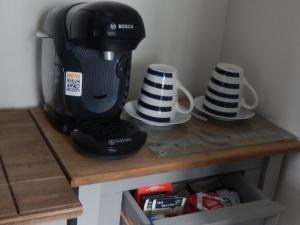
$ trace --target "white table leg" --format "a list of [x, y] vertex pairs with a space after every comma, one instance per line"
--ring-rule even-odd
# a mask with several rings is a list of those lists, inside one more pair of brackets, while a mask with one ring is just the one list
[[284, 155], [276, 155], [274, 156], [269, 157], [264, 170], [261, 181], [261, 185], [260, 185], [263, 192], [272, 199], [273, 199], [277, 188], [280, 172], [282, 165]]
[[77, 220], [77, 225], [119, 225], [120, 221], [121, 206], [122, 200], [122, 191], [111, 194], [107, 194], [103, 192], [104, 190], [101, 184], [95, 184], [93, 185], [88, 185], [79, 187], [79, 199], [82, 204], [83, 208], [83, 213]]
[[66, 225], [67, 224], [67, 220], [58, 220], [60, 221], [55, 221], [47, 223], [43, 223], [42, 225]]
[[106, 195], [101, 196], [100, 203], [101, 201], [99, 212], [99, 220], [98, 225], [119, 225], [120, 223], [121, 208], [122, 200], [122, 192], [118, 192], [120, 193], [116, 193], [113, 195]]
[[83, 209], [83, 213], [77, 220], [77, 225], [98, 225], [99, 215], [100, 197], [101, 187], [100, 183], [95, 185], [91, 185], [83, 186], [79, 187], [79, 199], [82, 204]]
[[277, 225], [279, 221], [280, 215], [276, 215], [267, 219], [265, 225]]

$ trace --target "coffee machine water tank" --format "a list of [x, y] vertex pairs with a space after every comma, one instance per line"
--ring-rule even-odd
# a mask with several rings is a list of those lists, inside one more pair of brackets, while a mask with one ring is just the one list
[[70, 131], [77, 122], [94, 119], [109, 119], [118, 118], [122, 110], [128, 94], [131, 66], [132, 52], [138, 45], [145, 36], [145, 31], [143, 21], [141, 17], [137, 11], [131, 7], [117, 2], [94, 2], [92, 3], [81, 3], [51, 10], [46, 17], [43, 30], [46, 35], [43, 39], [42, 44], [42, 86], [46, 112], [51, 121], [61, 130]]

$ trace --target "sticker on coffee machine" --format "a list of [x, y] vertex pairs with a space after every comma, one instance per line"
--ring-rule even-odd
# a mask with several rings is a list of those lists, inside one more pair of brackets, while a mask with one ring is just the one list
[[65, 83], [65, 95], [70, 96], [81, 96], [82, 94], [82, 73], [78, 72], [72, 72], [68, 71], [66, 72]]

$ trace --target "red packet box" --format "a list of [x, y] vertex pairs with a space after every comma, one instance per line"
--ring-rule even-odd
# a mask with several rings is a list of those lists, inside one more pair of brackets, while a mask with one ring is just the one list
[[192, 204], [202, 211], [208, 211], [213, 209], [222, 208], [225, 206], [224, 203], [223, 198], [218, 195], [217, 193], [211, 192], [200, 192], [196, 193], [191, 200], [191, 204]]
[[171, 183], [167, 183], [165, 184], [155, 185], [147, 187], [140, 188], [136, 190], [135, 195], [136, 202], [142, 207], [147, 199], [151, 199], [162, 198], [168, 196], [172, 194], [172, 185]]

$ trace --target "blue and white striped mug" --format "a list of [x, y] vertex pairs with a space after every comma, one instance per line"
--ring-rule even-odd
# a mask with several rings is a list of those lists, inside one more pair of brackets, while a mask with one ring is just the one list
[[[221, 63], [216, 66], [208, 85], [207, 89], [203, 103], [203, 108], [208, 112], [214, 115], [223, 117], [232, 118], [238, 117], [240, 112], [241, 108], [244, 108], [250, 110], [254, 109], [258, 104], [259, 100], [256, 92], [254, 89], [245, 78], [243, 69], [241, 67], [231, 64]], [[243, 94], [244, 86], [248, 88], [254, 97], [254, 102], [251, 106], [244, 100]]]
[[[171, 121], [175, 118], [177, 112], [184, 114], [188, 114], [192, 111], [194, 104], [193, 98], [189, 91], [183, 86], [177, 78], [177, 69], [171, 66], [162, 64], [150, 64], [146, 72], [142, 88], [140, 94], [137, 107], [137, 114], [143, 118], [152, 121], [162, 123], [167, 123]], [[186, 109], [180, 106], [178, 102], [178, 90], [180, 90], [186, 95], [189, 100], [189, 109]]]

